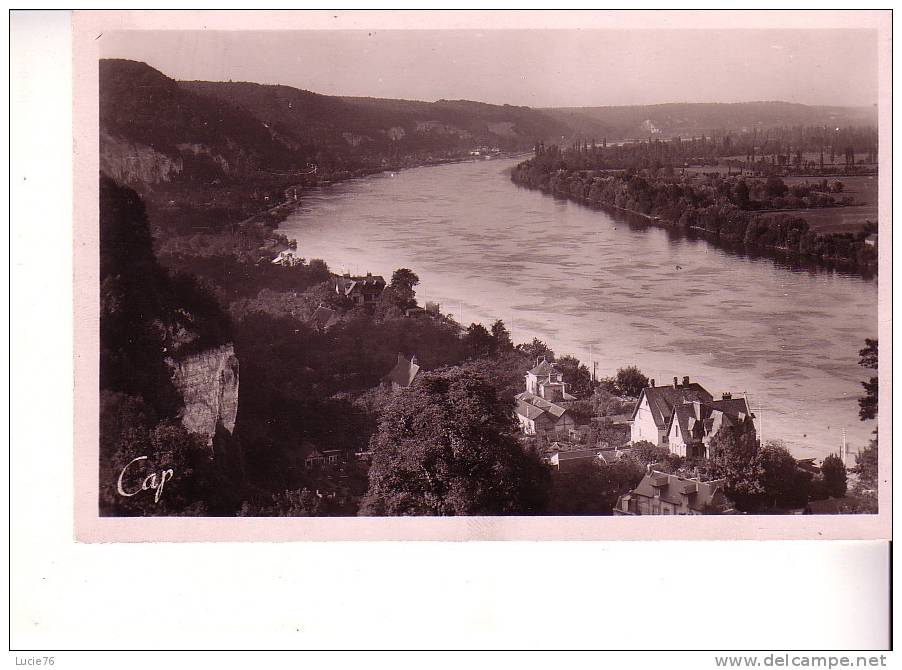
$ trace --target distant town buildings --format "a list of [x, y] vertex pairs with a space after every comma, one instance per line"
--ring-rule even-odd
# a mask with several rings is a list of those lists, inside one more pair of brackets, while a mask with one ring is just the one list
[[722, 427], [733, 427], [743, 430], [754, 431], [753, 415], [745, 398], [733, 398], [730, 393], [724, 393], [718, 401], [700, 384], [690, 382], [686, 375], [681, 381], [674, 376], [672, 386], [657, 387], [654, 380], [642, 391], [631, 418], [631, 442], [647, 441], [659, 446], [664, 446], [680, 457], [703, 458], [708, 456], [708, 444]]
[[633, 491], [620, 497], [613, 512], [615, 516], [658, 515], [683, 515], [724, 514], [733, 512], [733, 506], [723, 492], [724, 480], [704, 482], [694, 479], [687, 479], [671, 474], [650, 470], [643, 478]]
[[575, 419], [568, 413], [566, 405], [577, 398], [566, 392], [566, 385], [560, 371], [543, 357], [537, 361], [537, 365], [525, 374], [526, 390], [516, 396], [516, 415], [522, 431], [528, 435], [545, 435], [551, 433], [568, 433], [570, 429], [575, 428]]

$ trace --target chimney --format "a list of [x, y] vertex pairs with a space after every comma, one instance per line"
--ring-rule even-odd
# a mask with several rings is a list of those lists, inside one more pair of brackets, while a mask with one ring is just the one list
[[410, 361], [410, 362], [412, 366], [417, 364], [417, 359], [416, 355], [413, 355]]
[[675, 388], [679, 388], [678, 377], [674, 376], [673, 379], [673, 387]]
[[367, 272], [366, 275], [367, 278], [371, 278], [372, 277], [372, 273], [371, 272]]
[[536, 365], [537, 367], [546, 360], [545, 356], [540, 356], [542, 357], [537, 357], [536, 361]]
[[731, 400], [732, 398], [732, 393], [728, 393], [726, 392], [722, 394], [722, 399], [725, 400]]
[[684, 387], [688, 387], [690, 383], [689, 380], [689, 376], [684, 376], [683, 379], [683, 385]]
[[650, 384], [649, 384], [651, 388], [654, 388], [655, 386], [655, 381], [654, 379], [650, 379]]

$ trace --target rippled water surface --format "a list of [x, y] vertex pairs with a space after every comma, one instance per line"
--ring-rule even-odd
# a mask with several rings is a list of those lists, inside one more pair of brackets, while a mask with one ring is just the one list
[[323, 258], [333, 270], [390, 275], [393, 269], [406, 265], [422, 278], [417, 297], [437, 302], [465, 323], [503, 319], [519, 342], [539, 336], [559, 354], [572, 353], [587, 363], [591, 352], [600, 376], [609, 376], [625, 364], [635, 364], [661, 384], [686, 374], [716, 395], [723, 391], [746, 392], [759, 417], [764, 439], [785, 439], [797, 456], [823, 456], [838, 448], [845, 428], [851, 447], [864, 446], [874, 423], [858, 421], [856, 401], [868, 372], [857, 365], [857, 352], [877, 330], [877, 282], [830, 272], [787, 268], [767, 259], [752, 259], [722, 251], [701, 240], [682, 239], [661, 229], [638, 226], [605, 213], [514, 186], [506, 173], [516, 160], [493, 160], [414, 169], [320, 188], [305, 195], [304, 205], [283, 224], [282, 231], [298, 241], [298, 253], [308, 258]]

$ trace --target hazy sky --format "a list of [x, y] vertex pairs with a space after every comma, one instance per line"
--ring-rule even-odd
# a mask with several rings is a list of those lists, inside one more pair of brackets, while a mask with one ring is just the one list
[[871, 105], [877, 103], [877, 32], [862, 30], [720, 30], [578, 30], [286, 31], [151, 31], [106, 33], [100, 39], [101, 56], [141, 60], [176, 79], [229, 80], [284, 84], [325, 94], [433, 100], [444, 98], [535, 106], [588, 106], [682, 102], [727, 102], [772, 100], [831, 105]]

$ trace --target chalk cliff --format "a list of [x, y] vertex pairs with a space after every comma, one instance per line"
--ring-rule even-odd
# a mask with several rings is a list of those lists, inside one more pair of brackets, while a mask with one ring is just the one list
[[184, 399], [184, 408], [181, 413], [182, 423], [188, 430], [205, 436], [211, 444], [218, 424], [231, 434], [234, 430], [238, 407], [239, 363], [232, 344], [228, 343], [184, 358], [177, 361], [169, 359], [174, 384]]
[[101, 132], [100, 139], [100, 166], [101, 170], [122, 184], [142, 184], [149, 185], [169, 181], [183, 171], [183, 160], [179, 157], [172, 157], [143, 144], [132, 142]]

